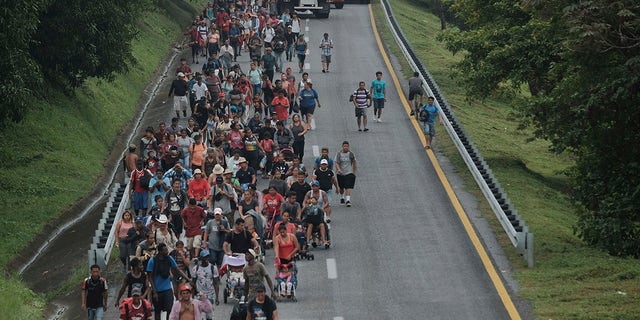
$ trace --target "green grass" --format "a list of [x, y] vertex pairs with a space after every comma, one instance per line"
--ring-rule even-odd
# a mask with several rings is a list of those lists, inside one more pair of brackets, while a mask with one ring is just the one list
[[[8, 263], [39, 233], [48, 222], [54, 219], [93, 188], [114, 140], [132, 118], [139, 98], [176, 38], [196, 12], [194, 8], [201, 8], [206, 1], [201, 0], [194, 2], [159, 1], [161, 7], [166, 9], [149, 10], [140, 23], [140, 35], [133, 43], [133, 54], [138, 63], [131, 68], [130, 72], [117, 76], [113, 83], [92, 79], [71, 98], [49, 89], [48, 99], [39, 102], [21, 123], [8, 125], [0, 131], [0, 167], [3, 173], [3, 182], [0, 186], [0, 205], [6, 210], [0, 223], [0, 268], [5, 269]], [[24, 286], [15, 276], [0, 276], [0, 313], [3, 319], [42, 319], [44, 303], [52, 294], [37, 295]], [[55, 292], [75, 288], [76, 284], [64, 285]], [[70, 270], [71, 274], [85, 274], [86, 270]]]
[[[531, 130], [519, 130], [517, 121], [514, 116], [515, 110], [509, 103], [498, 98], [479, 101], [466, 97], [464, 88], [451, 79], [450, 67], [459, 58], [450, 54], [436, 38], [441, 27], [438, 18], [411, 0], [390, 0], [395, 16], [423, 63], [432, 74], [466, 130], [476, 144], [519, 212], [535, 235], [535, 267], [530, 269], [512, 247], [487, 204], [452, 142], [440, 126], [436, 145], [454, 164], [457, 172], [463, 176], [468, 190], [475, 194], [479, 200], [483, 216], [490, 221], [498, 238], [505, 249], [515, 269], [515, 277], [522, 286], [518, 296], [533, 303], [535, 317], [541, 319], [637, 319], [640, 312], [638, 280], [640, 276], [640, 264], [639, 260], [614, 258], [599, 250], [587, 246], [572, 232], [577, 218], [567, 194], [569, 180], [561, 173], [573, 163], [569, 155], [557, 155], [548, 151], [549, 142], [541, 140], [526, 141], [532, 137]], [[399, 57], [403, 57], [388, 30], [380, 5], [376, 2], [374, 9], [382, 37], [391, 53]], [[400, 58], [403, 75], [408, 78], [412, 72], [407, 62]]]

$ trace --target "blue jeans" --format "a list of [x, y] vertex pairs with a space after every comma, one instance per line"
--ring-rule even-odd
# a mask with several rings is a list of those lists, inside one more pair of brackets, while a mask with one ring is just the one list
[[104, 312], [103, 306], [98, 308], [87, 308], [88, 320], [103, 320]]

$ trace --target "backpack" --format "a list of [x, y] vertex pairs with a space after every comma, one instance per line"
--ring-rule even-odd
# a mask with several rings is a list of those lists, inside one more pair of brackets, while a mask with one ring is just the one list
[[140, 188], [141, 188], [148, 191], [149, 190], [149, 186], [152, 176], [147, 170], [143, 170], [143, 174], [139, 179], [139, 184]]
[[429, 118], [429, 114], [427, 110], [425, 109], [421, 109], [419, 113], [418, 117], [421, 122], [427, 122]]
[[279, 40], [277, 41], [276, 41], [273, 47], [274, 52], [278, 52], [279, 53], [284, 52], [285, 48], [284, 41]]

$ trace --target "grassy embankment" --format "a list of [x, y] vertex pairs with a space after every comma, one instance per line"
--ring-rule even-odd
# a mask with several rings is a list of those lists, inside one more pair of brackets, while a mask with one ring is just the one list
[[[206, 1], [200, 0], [192, 2], [182, 1], [159, 0], [159, 8], [150, 7], [139, 23], [140, 36], [133, 43], [133, 53], [138, 62], [129, 73], [120, 75], [111, 83], [92, 79], [71, 98], [57, 92], [50, 92], [48, 98], [39, 102], [21, 123], [8, 125], [0, 130], [0, 169], [3, 173], [3, 182], [0, 186], [0, 203], [5, 210], [0, 225], [0, 268], [5, 269], [7, 265], [43, 227], [76, 201], [86, 195], [103, 169], [103, 164], [114, 140], [135, 113], [137, 101], [179, 34]], [[8, 275], [0, 276], [0, 313], [3, 319], [42, 319], [46, 296], [33, 293], [14, 275], [12, 270], [6, 270]]]
[[[549, 153], [547, 141], [536, 140], [526, 143], [532, 135], [530, 130], [519, 130], [514, 108], [505, 101], [490, 98], [484, 101], [467, 99], [463, 88], [457, 85], [450, 77], [450, 67], [459, 57], [452, 56], [436, 38], [440, 28], [439, 19], [415, 2], [408, 0], [391, 0], [394, 13], [406, 35], [418, 53], [422, 62], [433, 75], [450, 103], [455, 106], [454, 111], [487, 161], [517, 209], [535, 234], [535, 268], [529, 269], [513, 249], [474, 181], [452, 142], [442, 127], [438, 129], [440, 133], [436, 142], [437, 148], [452, 160], [458, 172], [465, 178], [467, 187], [480, 201], [483, 215], [492, 222], [496, 234], [508, 253], [515, 268], [515, 277], [522, 287], [518, 295], [533, 304], [535, 317], [541, 319], [637, 319], [640, 310], [639, 297], [640, 261], [612, 257], [601, 251], [586, 246], [572, 231], [577, 219], [567, 195], [568, 179], [561, 172], [573, 163], [569, 156]], [[402, 56], [390, 33], [380, 5], [376, 2], [374, 6], [377, 22], [383, 38], [392, 54]], [[402, 58], [403, 75], [408, 78], [413, 71]]]

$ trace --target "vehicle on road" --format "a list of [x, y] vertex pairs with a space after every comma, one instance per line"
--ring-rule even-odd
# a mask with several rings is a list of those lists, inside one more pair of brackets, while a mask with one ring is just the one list
[[[331, 0], [291, 0], [287, 1], [285, 0], [281, 0], [283, 10], [288, 8], [290, 12], [295, 12], [301, 17], [305, 17], [314, 16], [318, 18], [324, 19], [329, 17], [330, 10]], [[343, 0], [337, 0], [340, 1], [345, 1]]]

